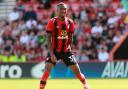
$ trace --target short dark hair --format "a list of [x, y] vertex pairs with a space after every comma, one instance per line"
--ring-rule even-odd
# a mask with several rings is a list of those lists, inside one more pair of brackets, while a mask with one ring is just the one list
[[57, 5], [57, 9], [63, 8], [67, 8], [67, 5], [65, 3], [61, 2]]

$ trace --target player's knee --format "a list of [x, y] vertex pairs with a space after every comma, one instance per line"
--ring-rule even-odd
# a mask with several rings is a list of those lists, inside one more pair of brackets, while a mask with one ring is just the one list
[[46, 70], [50, 72], [51, 72], [51, 71], [53, 67], [53, 65], [49, 63], [47, 65], [46, 63], [45, 70]]
[[81, 73], [79, 66], [77, 64], [75, 65], [70, 66], [71, 70], [73, 71], [75, 75], [77, 75]]
[[53, 68], [46, 67], [45, 70], [49, 71], [50, 73], [52, 69]]

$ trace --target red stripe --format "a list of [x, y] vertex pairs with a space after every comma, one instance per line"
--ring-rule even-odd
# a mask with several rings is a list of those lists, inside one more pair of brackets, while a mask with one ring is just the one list
[[81, 81], [81, 82], [86, 84], [85, 78], [84, 74], [81, 73], [75, 76]]
[[62, 50], [61, 51], [62, 44], [62, 40], [58, 40], [58, 43], [57, 52], [61, 52]]
[[68, 39], [66, 39], [65, 43], [65, 47], [64, 52], [70, 51], [66, 48], [68, 48]]
[[41, 78], [42, 81], [47, 81], [48, 78], [50, 74], [50, 72], [46, 70], [45, 72], [44, 70], [44, 73], [42, 77]]
[[[61, 52], [62, 43], [62, 39], [57, 39], [58, 41], [57, 47], [56, 51], [59, 52]], [[60, 25], [58, 21], [59, 30], [58, 28], [58, 36], [61, 36], [62, 31], [61, 28], [61, 23]]]
[[55, 26], [54, 32], [54, 33], [53, 37], [54, 35], [54, 42], [53, 40], [54, 44], [54, 49], [52, 50], [56, 50], [58, 45], [58, 38], [57, 40], [58, 34], [58, 28], [56, 26], [58, 26], [58, 22], [56, 21], [58, 21], [56, 17], [54, 23]]

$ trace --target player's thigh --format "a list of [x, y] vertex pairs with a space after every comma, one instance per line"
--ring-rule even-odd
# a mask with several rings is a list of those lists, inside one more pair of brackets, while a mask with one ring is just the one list
[[[54, 65], [55, 66], [57, 62], [55, 62], [52, 61], [50, 56], [47, 57], [45, 62], [49, 64], [49, 63]], [[55, 56], [57, 59], [58, 62], [59, 58], [58, 55], [55, 55]]]
[[64, 53], [62, 58], [63, 62], [67, 65], [65, 66], [71, 66], [77, 64], [76, 60], [73, 54], [69, 52], [68, 53]]

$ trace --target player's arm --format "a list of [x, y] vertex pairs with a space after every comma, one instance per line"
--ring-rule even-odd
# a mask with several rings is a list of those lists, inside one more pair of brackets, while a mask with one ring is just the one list
[[53, 54], [52, 46], [51, 39], [52, 34], [51, 33], [47, 33], [47, 40], [48, 52], [51, 54], [49, 55]]
[[70, 47], [72, 45], [73, 39], [73, 33], [69, 33], [69, 41]]
[[69, 33], [68, 37], [69, 36], [68, 40], [69, 38], [68, 47], [69, 48], [67, 48], [70, 52], [71, 50], [73, 39], [73, 33]]
[[50, 56], [52, 62], [56, 62], [56, 58], [53, 53], [52, 45], [52, 41], [51, 40], [54, 27], [53, 19], [50, 19], [46, 27], [47, 35], [47, 40], [48, 52], [48, 56]]
[[47, 33], [47, 42], [48, 50], [48, 54], [51, 58], [52, 62], [56, 62], [57, 61], [56, 58], [53, 53], [52, 45], [51, 41], [52, 33]]
[[69, 44], [68, 49], [71, 50], [71, 46], [72, 46], [73, 39], [74, 27], [74, 22], [71, 20], [70, 19], [71, 22], [69, 34]]

